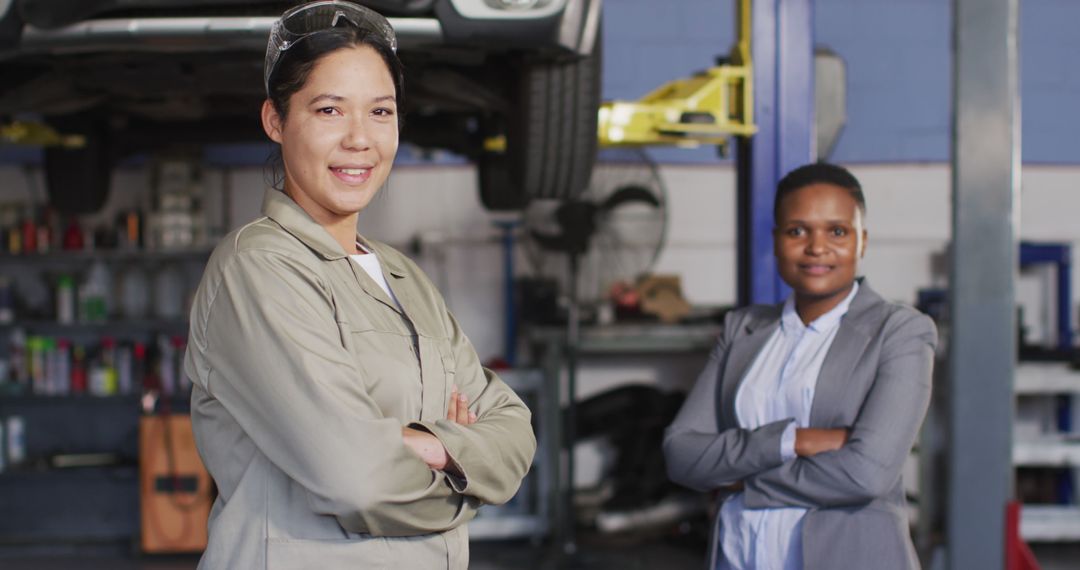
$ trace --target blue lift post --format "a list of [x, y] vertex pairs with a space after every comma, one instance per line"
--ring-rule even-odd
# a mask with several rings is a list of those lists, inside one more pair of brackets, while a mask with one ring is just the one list
[[503, 257], [504, 314], [504, 360], [511, 369], [517, 365], [517, 347], [518, 339], [517, 308], [514, 279], [515, 274], [514, 255], [515, 240], [514, 233], [521, 224], [520, 220], [497, 220], [493, 224], [500, 229]]
[[813, 0], [755, 0], [752, 4], [751, 52], [753, 65], [755, 120], [759, 130], [753, 137], [739, 137], [736, 148], [738, 240], [738, 304], [775, 303], [785, 298], [790, 290], [780, 279], [773, 256], [773, 203], [776, 185], [784, 174], [797, 167], [813, 161], [816, 156], [813, 133], [814, 110], [813, 21]]

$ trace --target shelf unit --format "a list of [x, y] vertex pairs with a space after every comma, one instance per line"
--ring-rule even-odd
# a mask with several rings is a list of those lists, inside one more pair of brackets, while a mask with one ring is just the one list
[[[26, 393], [27, 386], [0, 384], [0, 420], [17, 415], [24, 423], [26, 463], [18, 466], [7, 464], [0, 476], [0, 544], [76, 544], [110, 541], [131, 542], [139, 536], [138, 428], [143, 406], [141, 394], [93, 395], [43, 395]], [[0, 273], [11, 278], [15, 294], [25, 294], [28, 288], [49, 289], [50, 280], [59, 274], [79, 275], [99, 261], [112, 273], [113, 284], [118, 285], [122, 269], [137, 266], [148, 272], [167, 265], [176, 267], [187, 283], [176, 293], [187, 295], [186, 288], [193, 287], [212, 250], [204, 248], [158, 251], [131, 250], [63, 251], [28, 254], [0, 254]], [[138, 341], [151, 346], [158, 335], [187, 337], [186, 318], [111, 319], [105, 322], [58, 323], [50, 317], [54, 293], [34, 290], [38, 301], [48, 299], [48, 303], [22, 307], [14, 321], [0, 325], [0, 356], [9, 356], [11, 334], [18, 329], [27, 336], [62, 338], [84, 347], [94, 347], [105, 336], [123, 343]], [[103, 453], [113, 465], [57, 468], [56, 456], [87, 456]], [[191, 407], [186, 394], [159, 400], [157, 410], [186, 414]]]
[[137, 535], [139, 522], [138, 471], [134, 464], [104, 467], [90, 467], [41, 471], [31, 470], [6, 472], [0, 475], [0, 522], [0, 543], [41, 543], [127, 540]]
[[[26, 424], [26, 450], [30, 465], [0, 473], [0, 546], [5, 542], [72, 542], [134, 539], [139, 533], [139, 509], [137, 461], [137, 435], [141, 406], [140, 395], [93, 396], [88, 394], [56, 396], [28, 394], [6, 394], [0, 389], [0, 418], [19, 414]], [[472, 540], [520, 538], [542, 539], [550, 530], [550, 491], [554, 474], [548, 451], [555, 439], [545, 434], [555, 426], [545, 421], [554, 400], [540, 370], [512, 370], [500, 372], [500, 377], [523, 398], [533, 411], [538, 429], [538, 448], [533, 467], [516, 496], [505, 505], [484, 507], [469, 527]], [[45, 319], [22, 319], [0, 326], [0, 340], [6, 345], [7, 336], [18, 327], [28, 335], [60, 337], [82, 342], [108, 336], [123, 340], [147, 340], [158, 334], [187, 336], [187, 319], [146, 319], [64, 324]], [[211, 252], [201, 249], [177, 251], [136, 251], [60, 252], [20, 255], [0, 254], [0, 270], [76, 271], [98, 260], [114, 267], [132, 263], [147, 267], [164, 263], [203, 263]], [[48, 469], [43, 458], [56, 453], [101, 453], [114, 453], [121, 458], [120, 466]], [[187, 414], [189, 401], [183, 397], [167, 399], [170, 411]]]
[[[564, 421], [564, 410], [561, 406], [565, 400], [565, 412], [576, 415], [577, 391], [570, 382], [567, 373], [567, 331], [565, 327], [544, 326], [527, 329], [526, 339], [530, 346], [533, 360], [541, 367], [553, 402], [560, 404], [548, 407], [542, 420], [555, 427], [546, 431], [553, 442], [562, 442], [558, 445], [548, 445], [547, 459], [555, 468], [550, 497], [554, 539], [557, 544], [572, 540], [576, 518], [571, 500], [573, 492], [573, 470], [569, 464], [573, 452], [562, 431]], [[672, 325], [651, 323], [581, 327], [576, 350], [577, 361], [593, 357], [633, 357], [656, 358], [673, 356], [699, 358], [703, 366], [705, 357], [715, 346], [722, 327], [718, 324]]]
[[1021, 512], [1020, 533], [1025, 541], [1034, 542], [1080, 542], [1080, 508], [1072, 506], [1042, 505], [1025, 505]]
[[182, 249], [148, 250], [138, 249], [111, 249], [67, 251], [62, 250], [39, 253], [26, 253], [22, 254], [0, 253], [0, 264], [25, 263], [41, 264], [56, 263], [70, 264], [75, 263], [90, 263], [94, 261], [113, 262], [131, 261], [140, 263], [164, 261], [182, 261], [186, 260], [205, 261], [213, 250], [206, 248], [186, 248]]
[[540, 370], [516, 369], [497, 371], [500, 377], [526, 404], [531, 409], [537, 440], [537, 447], [532, 468], [524, 480], [517, 494], [506, 505], [482, 507], [478, 515], [468, 526], [470, 540], [500, 540], [514, 538], [529, 538], [537, 544], [551, 529], [551, 506], [549, 500], [553, 486], [554, 466], [551, 460], [551, 451], [558, 449], [553, 436], [553, 427], [548, 420], [557, 409], [553, 409], [554, 393]]
[[140, 319], [138, 320], [116, 320], [98, 323], [73, 323], [69, 324], [46, 320], [23, 320], [0, 326], [0, 331], [8, 332], [13, 329], [20, 328], [28, 334], [34, 335], [66, 337], [100, 336], [107, 335], [120, 337], [139, 336], [156, 333], [175, 334], [182, 334], [186, 335], [188, 327], [187, 319]]
[[[1080, 394], [1080, 370], [1073, 369], [1065, 362], [1021, 362], [1017, 364], [1014, 388], [1017, 398], [1016, 422], [1014, 426], [1013, 463], [1015, 467], [1062, 467], [1071, 469], [1071, 486], [1074, 491], [1068, 504], [1024, 504], [1021, 511], [1020, 534], [1025, 541], [1038, 543], [1053, 542], [1080, 542], [1080, 505], [1076, 502], [1075, 492], [1080, 489], [1080, 431], [1076, 431], [1080, 417], [1077, 399]], [[1062, 398], [1066, 399], [1067, 405], [1059, 405]]]

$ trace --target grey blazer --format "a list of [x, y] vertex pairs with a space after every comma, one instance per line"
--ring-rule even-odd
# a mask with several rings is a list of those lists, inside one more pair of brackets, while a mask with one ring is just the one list
[[[839, 450], [782, 462], [779, 441], [788, 421], [779, 421], [751, 430], [738, 428], [734, 398], [743, 377], [780, 322], [782, 305], [754, 306], [732, 311], [726, 318], [722, 332], [706, 366], [665, 437], [664, 450], [670, 478], [676, 482], [699, 491], [711, 491], [742, 480], [747, 508], [796, 506], [810, 509], [803, 523], [804, 570], [876, 569], [906, 570], [920, 567], [909, 534], [901, 470], [925, 415], [930, 398], [932, 366], [938, 333], [931, 319], [909, 307], [885, 301], [863, 281], [842, 322], [821, 369], [810, 414], [811, 428], [851, 428], [850, 441]], [[710, 570], [719, 554], [714, 532]]]

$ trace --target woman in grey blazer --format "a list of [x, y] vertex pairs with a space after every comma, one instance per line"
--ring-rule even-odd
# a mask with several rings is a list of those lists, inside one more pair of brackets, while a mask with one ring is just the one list
[[730, 312], [708, 363], [665, 437], [664, 450], [671, 479], [699, 491], [720, 491], [720, 505], [713, 536], [709, 569], [780, 569], [784, 570], [911, 569], [919, 566], [909, 534], [901, 470], [929, 404], [936, 329], [930, 318], [906, 306], [887, 302], [855, 275], [866, 247], [865, 200], [857, 180], [847, 171], [835, 165], [813, 164], [790, 172], [778, 185], [775, 207], [775, 254], [781, 276], [794, 292], [780, 305], [747, 307]]

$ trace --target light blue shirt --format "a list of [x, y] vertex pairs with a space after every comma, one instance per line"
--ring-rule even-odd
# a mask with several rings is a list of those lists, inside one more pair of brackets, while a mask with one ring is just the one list
[[[766, 343], [745, 376], [736, 393], [735, 406], [739, 427], [752, 430], [766, 424], [787, 419], [791, 421], [782, 436], [781, 455], [786, 462], [796, 457], [794, 448], [796, 428], [809, 427], [809, 419], [819, 373], [844, 316], [859, 288], [857, 281], [851, 292], [840, 304], [808, 325], [804, 325], [795, 309], [793, 296], [786, 299], [780, 325]], [[793, 507], [754, 509], [745, 508], [741, 492], [728, 497], [721, 506], [719, 544], [722, 555], [719, 560], [717, 570], [802, 570], [801, 524], [807, 509]]]

